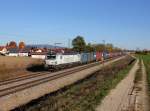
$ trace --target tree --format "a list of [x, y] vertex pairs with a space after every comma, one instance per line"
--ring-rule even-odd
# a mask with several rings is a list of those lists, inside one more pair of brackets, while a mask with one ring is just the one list
[[86, 44], [84, 38], [81, 36], [77, 36], [77, 37], [73, 39], [72, 44], [74, 50], [80, 52], [84, 51], [86, 46]]
[[114, 47], [113, 50], [114, 52], [118, 52], [122, 50], [121, 49], [117, 47]]
[[93, 46], [96, 51], [100, 51], [100, 52], [104, 51], [105, 47], [104, 44], [94, 44]]
[[88, 45], [86, 45], [85, 50], [87, 52], [93, 52], [94, 50], [94, 48], [91, 43], [88, 43]]
[[24, 49], [25, 47], [25, 43], [24, 42], [20, 42], [19, 45], [19, 49]]
[[8, 46], [10, 47], [8, 48], [17, 48], [17, 45], [15, 41], [11, 41]]
[[113, 48], [113, 44], [107, 43], [109, 44], [105, 44], [107, 45], [105, 46], [107, 51], [112, 52], [114, 47]]

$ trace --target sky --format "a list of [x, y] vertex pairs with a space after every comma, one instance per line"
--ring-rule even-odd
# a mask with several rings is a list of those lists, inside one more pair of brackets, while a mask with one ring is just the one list
[[68, 41], [74, 39], [78, 34], [84, 37], [87, 43], [102, 43], [103, 39], [108, 43], [112, 43], [116, 46], [123, 48], [130, 49], [134, 49], [138, 48], [142, 49], [147, 48], [145, 49], [150, 49], [150, 0], [0, 0], [0, 45], [4, 45], [8, 42], [12, 40], [19, 42], [19, 41], [23, 41], [27, 44], [46, 44], [63, 43], [59, 45], [68, 46]]

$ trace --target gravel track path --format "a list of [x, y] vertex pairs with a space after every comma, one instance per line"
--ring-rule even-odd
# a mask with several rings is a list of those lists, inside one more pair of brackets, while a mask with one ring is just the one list
[[149, 105], [149, 101], [148, 92], [147, 94], [148, 90], [147, 77], [146, 70], [143, 62], [142, 60], [142, 64], [143, 78], [143, 101], [144, 111], [150, 111]]
[[133, 89], [134, 85], [134, 81], [135, 75], [136, 72], [139, 67], [138, 65], [139, 61], [140, 60], [137, 60], [133, 67], [129, 72], [129, 73], [116, 87], [116, 88], [111, 90], [109, 94], [105, 97], [101, 104], [96, 108], [96, 111], [130, 111], [128, 110], [131, 104], [134, 104], [134, 98], [132, 98], [131, 93]]

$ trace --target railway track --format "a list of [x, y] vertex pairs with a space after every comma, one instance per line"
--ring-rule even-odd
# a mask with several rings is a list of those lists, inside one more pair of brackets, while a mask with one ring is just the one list
[[[42, 76], [51, 74], [51, 72], [46, 71], [44, 72], [30, 73], [30, 75], [25, 75], [14, 78], [8, 79], [1, 81], [0, 82], [0, 86], [3, 85], [9, 84], [14, 82], [23, 80], [32, 78]], [[71, 67], [73, 68], [84, 67], [87, 65], [91, 65], [90, 66], [97, 64], [101, 64], [103, 62], [95, 62], [93, 63], [88, 64], [84, 65], [83, 65], [76, 67]], [[111, 60], [112, 59], [107, 59], [109, 60], [105, 60], [104, 62]], [[54, 73], [56, 73], [55, 71]], [[65, 68], [65, 70], [66, 70], [66, 69]], [[70, 69], [71, 69], [71, 68], [70, 68]]]
[[[13, 79], [9, 79], [5, 81], [1, 81], [0, 84], [0, 97], [8, 95], [16, 92], [19, 91], [32, 87], [33, 87], [40, 84], [45, 83], [49, 81], [51, 81], [65, 76], [73, 74], [73, 73], [81, 71], [87, 69], [91, 67], [97, 66], [98, 65], [103, 63], [101, 62], [94, 62], [96, 63], [92, 63], [76, 67], [72, 68], [73, 69], [68, 69], [52, 73], [48, 72], [42, 73], [38, 73], [26, 76], [18, 77]], [[104, 62], [106, 62], [110, 60], [109, 58], [109, 60], [105, 60]]]
[[[25, 79], [30, 79], [31, 78], [47, 75], [51, 74], [51, 72], [45, 71], [45, 72], [30, 73], [30, 75], [23, 75], [24, 76], [16, 77], [17, 78], [7, 79], [8, 80], [0, 81], [0, 87], [1, 85], [6, 85], [6, 84], [9, 84], [17, 81], [25, 80]], [[94, 62], [94, 63], [90, 63], [89, 65], [94, 65], [99, 63]], [[79, 66], [79, 67], [82, 67], [83, 66], [84, 67], [85, 65]], [[73, 68], [78, 68], [78, 67], [73, 67]], [[56, 73], [56, 72], [53, 72], [53, 73]], [[87, 65], [87, 64], [86, 65]]]

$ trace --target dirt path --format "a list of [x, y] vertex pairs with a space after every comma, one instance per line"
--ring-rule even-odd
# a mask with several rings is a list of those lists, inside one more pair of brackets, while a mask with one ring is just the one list
[[141, 75], [141, 79], [140, 79], [136, 82], [135, 82], [132, 93], [131, 98], [134, 98], [134, 104], [130, 104], [130, 109], [126, 110], [126, 111], [130, 110], [128, 111], [149, 111], [149, 103], [147, 89], [148, 89], [147, 86], [148, 88], [147, 83], [147, 77], [145, 67], [143, 63], [143, 61], [141, 61], [139, 71], [136, 73]]
[[148, 92], [148, 88], [147, 79], [146, 70], [143, 62], [142, 60], [142, 64], [143, 78], [143, 85], [142, 83], [143, 87], [143, 94], [142, 92], [143, 96], [143, 103], [144, 111], [149, 111], [150, 110], [149, 105], [148, 93], [146, 92]]
[[[141, 67], [142, 71], [141, 69], [142, 75], [142, 80], [138, 82], [139, 83], [134, 86], [136, 86], [133, 92], [135, 92], [132, 94], [136, 97], [135, 104], [135, 111], [149, 111], [148, 97], [147, 90], [148, 89], [147, 86], [148, 88], [147, 83], [147, 78], [146, 80], [147, 77], [145, 67], [143, 63], [143, 62], [142, 60]], [[139, 89], [141, 90], [138, 90]]]
[[134, 103], [134, 98], [130, 97], [132, 96], [130, 95], [133, 89], [134, 83], [135, 74], [137, 70], [140, 67], [138, 66], [139, 60], [137, 60], [137, 61], [133, 67], [130, 71], [128, 75], [117, 85], [115, 89], [111, 90], [109, 94], [107, 94], [109, 95], [105, 97], [101, 104], [102, 105], [99, 105], [96, 109], [96, 111], [128, 111], [127, 109], [131, 106], [129, 105]]

